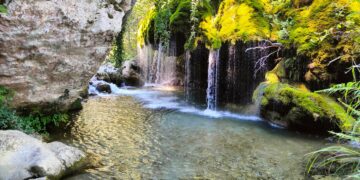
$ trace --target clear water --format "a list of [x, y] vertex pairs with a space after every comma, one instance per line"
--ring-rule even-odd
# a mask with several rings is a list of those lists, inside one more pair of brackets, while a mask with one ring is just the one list
[[321, 139], [307, 135], [303, 135], [272, 127], [263, 122], [257, 117], [234, 114], [227, 112], [206, 112], [197, 107], [188, 106], [170, 89], [114, 89], [117, 95], [112, 95], [92, 97], [85, 102], [84, 108], [75, 118], [74, 124], [64, 131], [54, 136], [54, 140], [58, 140], [77, 147], [90, 154], [92, 158], [99, 160], [95, 167], [76, 174], [68, 179], [191, 179], [195, 178], [204, 179], [304, 179], [304, 154], [320, 148], [324, 143]]

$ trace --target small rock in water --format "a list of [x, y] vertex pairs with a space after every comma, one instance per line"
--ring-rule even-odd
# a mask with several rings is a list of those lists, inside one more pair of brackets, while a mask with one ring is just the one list
[[110, 85], [105, 83], [98, 83], [96, 86], [96, 90], [100, 91], [98, 92], [102, 92], [111, 93], [112, 92], [111, 89]]
[[35, 138], [25, 134], [22, 132], [14, 130], [9, 130], [5, 131], [0, 131], [0, 155], [1, 159], [0, 164], [0, 179], [5, 180], [18, 180], [34, 178], [42, 178], [44, 177], [59, 178], [67, 173], [83, 166], [85, 155], [83, 152], [76, 148], [68, 146], [60, 142], [45, 143]]

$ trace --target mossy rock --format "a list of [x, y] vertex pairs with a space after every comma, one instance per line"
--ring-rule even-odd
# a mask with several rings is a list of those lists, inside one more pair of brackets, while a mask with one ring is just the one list
[[[279, 83], [263, 83], [260, 85], [262, 88], [262, 98], [260, 104], [261, 112], [261, 116], [272, 123], [291, 129], [317, 133], [325, 133], [330, 130], [336, 130], [334, 131], [342, 130], [346, 131], [351, 129], [352, 125], [355, 120], [347, 114], [343, 107], [331, 98], [315, 93], [310, 92], [287, 84]], [[260, 93], [258, 90], [256, 93]]]
[[79, 110], [81, 110], [83, 107], [81, 101], [82, 103], [82, 99], [79, 98], [77, 99], [71, 104], [69, 109], [74, 111]]

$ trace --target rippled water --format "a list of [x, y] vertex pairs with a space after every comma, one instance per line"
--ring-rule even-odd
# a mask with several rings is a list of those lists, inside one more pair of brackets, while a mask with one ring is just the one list
[[66, 131], [56, 135], [54, 139], [77, 147], [91, 154], [99, 160], [98, 166], [79, 173], [68, 179], [190, 179], [194, 178], [205, 179], [303, 179], [304, 154], [317, 149], [323, 145], [323, 141], [313, 137], [302, 135], [271, 127], [254, 116], [243, 116], [225, 112], [208, 112], [187, 106], [170, 91], [146, 90], [119, 90], [116, 96], [91, 97], [84, 105], [84, 109], [75, 118], [74, 124]]

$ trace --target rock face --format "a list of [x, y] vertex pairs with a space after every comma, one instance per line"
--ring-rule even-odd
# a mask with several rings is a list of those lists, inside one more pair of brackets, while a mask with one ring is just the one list
[[80, 167], [86, 155], [81, 151], [73, 147], [68, 146], [60, 142], [44, 143], [37, 139], [27, 135], [19, 131], [9, 130], [7, 131], [0, 131], [0, 154], [1, 158], [0, 165], [0, 179], [5, 180], [20, 180], [25, 179], [46, 177], [55, 178], [59, 178], [70, 171]]
[[64, 0], [60, 1], [56, 0], [12, 0], [8, 5], [8, 15], [0, 14], [0, 84], [16, 92], [14, 97], [13, 106], [18, 108], [37, 107], [43, 108], [51, 105], [59, 110], [66, 110], [70, 107], [71, 103], [78, 99], [80, 94], [88, 84], [89, 80], [100, 66], [107, 54], [114, 36], [121, 31], [122, 21], [124, 14], [129, 8], [130, 0], [119, 0], [115, 1], [107, 0]]
[[135, 61], [125, 61], [121, 69], [122, 69], [122, 74], [125, 85], [130, 86], [140, 87], [144, 85], [144, 81], [141, 76], [140, 73], [140, 68]]

